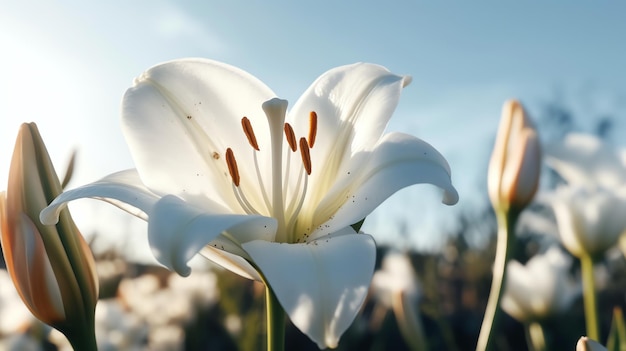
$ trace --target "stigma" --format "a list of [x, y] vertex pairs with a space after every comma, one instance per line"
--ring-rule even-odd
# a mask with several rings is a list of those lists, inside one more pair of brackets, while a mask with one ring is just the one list
[[[309, 113], [309, 128], [308, 135], [297, 138], [293, 128], [289, 123], [285, 123], [287, 108], [287, 101], [276, 98], [263, 102], [262, 108], [266, 115], [269, 128], [270, 138], [269, 150], [271, 173], [270, 179], [265, 179], [259, 168], [258, 153], [268, 145], [259, 145], [256, 136], [253, 126], [249, 118], [244, 116], [241, 120], [242, 129], [253, 154], [257, 184], [241, 182], [241, 178], [235, 155], [231, 147], [227, 148], [225, 155], [226, 163], [232, 183], [232, 189], [236, 199], [244, 212], [248, 214], [255, 214], [273, 217], [277, 220], [278, 226], [276, 240], [280, 242], [292, 242], [299, 241], [294, 232], [298, 216], [305, 200], [308, 186], [308, 178], [313, 170], [311, 152], [317, 136], [317, 114], [314, 110]], [[253, 192], [260, 193], [263, 202], [254, 206], [247, 195]], [[289, 179], [296, 176], [298, 179]], [[299, 237], [304, 234], [300, 232]]]

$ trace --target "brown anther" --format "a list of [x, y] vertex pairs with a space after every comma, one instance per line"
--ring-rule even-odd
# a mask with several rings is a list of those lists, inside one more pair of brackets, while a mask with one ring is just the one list
[[238, 187], [240, 183], [240, 178], [236, 161], [233, 152], [231, 148], [226, 149], [226, 161], [230, 175], [232, 179], [234, 184]]
[[260, 150], [257, 141], [251, 124], [248, 118], [247, 117], [243, 117], [241, 122], [245, 134], [250, 144], [254, 149], [258, 151]]
[[309, 121], [309, 127], [308, 144], [310, 148], [313, 148], [315, 142], [317, 131], [317, 114], [314, 110], [310, 112]]
[[294, 153], [297, 149], [297, 143], [295, 135], [293, 129], [289, 123], [284, 123], [284, 128], [285, 136], [290, 147]]
[[308, 175], [312, 174], [311, 173], [312, 167], [310, 155], [310, 151], [309, 146], [306, 139], [301, 137], [300, 142], [300, 147], [303, 164]]

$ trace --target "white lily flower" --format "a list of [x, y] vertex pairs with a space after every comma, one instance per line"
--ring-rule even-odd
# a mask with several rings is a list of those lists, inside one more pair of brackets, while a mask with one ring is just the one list
[[420, 350], [427, 349], [425, 336], [421, 319], [421, 314], [419, 310], [419, 304], [422, 294], [422, 289], [410, 257], [407, 253], [390, 252], [386, 254], [382, 261], [381, 269], [375, 272], [372, 281], [372, 291], [379, 301], [386, 307], [393, 310], [399, 327], [402, 334], [410, 348], [416, 350]]
[[[614, 245], [624, 233], [626, 229], [626, 221], [623, 215], [626, 204], [626, 150], [614, 148], [592, 134], [572, 133], [567, 135], [563, 142], [548, 145], [546, 149], [546, 162], [553, 169], [572, 187], [585, 189], [556, 190], [554, 207], [562, 238], [568, 249], [578, 253], [588, 251], [595, 255], [603, 252]], [[584, 251], [579, 245], [588, 245]], [[626, 239], [621, 240], [626, 244]]]
[[545, 154], [546, 163], [571, 185], [577, 185], [591, 187], [601, 186], [610, 189], [617, 189], [626, 187], [626, 150], [615, 149], [594, 135], [578, 133], [572, 133], [567, 135], [563, 142], [550, 144], [546, 147]]
[[386, 254], [382, 260], [381, 269], [375, 272], [372, 282], [372, 290], [379, 300], [389, 308], [393, 305], [392, 300], [394, 299], [394, 295], [403, 294], [412, 300], [416, 306], [422, 295], [422, 290], [416, 273], [411, 262], [410, 256], [405, 253], [391, 252]]
[[580, 258], [586, 255], [596, 257], [615, 245], [619, 238], [626, 228], [626, 198], [619, 196], [613, 191], [602, 187], [594, 188], [568, 186], [557, 188], [552, 199], [552, 204], [557, 222], [562, 243], [574, 256]]
[[164, 265], [182, 275], [191, 273], [187, 262], [199, 252], [220, 265], [251, 279], [260, 279], [259, 271], [269, 284], [294, 324], [321, 347], [336, 347], [340, 336], [352, 322], [366, 295], [374, 269], [375, 243], [371, 236], [357, 233], [351, 226], [364, 218], [385, 199], [401, 188], [418, 183], [431, 183], [445, 190], [444, 203], [455, 204], [459, 197], [451, 183], [449, 166], [441, 154], [427, 143], [408, 134], [382, 133], [398, 102], [401, 90], [411, 79], [392, 74], [381, 66], [362, 63], [339, 67], [329, 71], [315, 81], [287, 114], [287, 102], [276, 98], [274, 93], [258, 79], [235, 67], [205, 59], [183, 59], [160, 64], [142, 74], [124, 96], [122, 110], [123, 130], [137, 169], [119, 172], [96, 182], [61, 194], [41, 215], [42, 221], [52, 223], [65, 202], [84, 197], [103, 198], [148, 221], [148, 235], [155, 257]]
[[566, 310], [581, 292], [579, 285], [570, 277], [568, 273], [572, 263], [571, 257], [567, 255], [557, 247], [552, 247], [544, 253], [534, 256], [524, 265], [514, 260], [509, 262], [507, 266], [507, 275], [505, 291], [501, 301], [502, 309], [520, 322], [527, 323], [538, 322], [549, 316]]
[[578, 341], [576, 347], [576, 351], [607, 351], [607, 349], [602, 345], [596, 341], [588, 338], [589, 337], [583, 336]]

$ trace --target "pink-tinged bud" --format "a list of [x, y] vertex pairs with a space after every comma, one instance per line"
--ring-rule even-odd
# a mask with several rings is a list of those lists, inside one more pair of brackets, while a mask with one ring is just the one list
[[541, 148], [537, 133], [521, 104], [514, 99], [504, 104], [501, 120], [488, 171], [488, 191], [493, 207], [505, 209], [515, 208], [520, 210], [529, 204], [534, 196], [538, 187], [541, 162]]
[[39, 214], [62, 190], [60, 182], [55, 172], [46, 148], [35, 123], [21, 125], [11, 162], [7, 192], [0, 194], [0, 211], [2, 246], [7, 268], [21, 298], [33, 314], [39, 319], [64, 333], [75, 347], [79, 345], [84, 346], [92, 343], [84, 340], [94, 337], [94, 316], [98, 293], [98, 285], [94, 259], [88, 246], [72, 220], [67, 209], [62, 210], [59, 222], [55, 225], [43, 225], [39, 220]]

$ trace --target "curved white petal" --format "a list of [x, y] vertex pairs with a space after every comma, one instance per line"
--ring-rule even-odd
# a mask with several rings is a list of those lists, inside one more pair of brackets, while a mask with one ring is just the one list
[[237, 233], [245, 232], [248, 236], [263, 240], [273, 240], [277, 225], [275, 219], [267, 217], [248, 215], [222, 214], [208, 213], [205, 208], [197, 207], [173, 195], [166, 195], [155, 203], [149, 214], [148, 227], [149, 242], [154, 255], [159, 262], [183, 276], [190, 275], [191, 269], [186, 263], [196, 254], [226, 231]]
[[256, 179], [253, 166], [253, 153], [241, 126], [242, 117], [247, 116], [254, 126], [259, 144], [269, 145], [269, 131], [266, 118], [261, 106], [263, 102], [275, 96], [271, 90], [256, 78], [238, 68], [217, 62], [203, 59], [185, 59], [167, 62], [151, 68], [138, 78], [124, 96], [122, 110], [122, 127], [137, 169], [144, 183], [150, 189], [160, 194], [172, 194], [184, 199], [195, 196], [205, 196], [232, 210], [239, 209], [231, 188], [232, 183], [224, 156], [227, 148], [232, 148], [237, 158], [243, 180]]
[[199, 253], [209, 260], [245, 278], [258, 281], [262, 281], [261, 277], [254, 267], [245, 259], [242, 257], [220, 249], [210, 246], [205, 246]]
[[70, 190], [64, 192], [52, 201], [40, 214], [40, 221], [44, 224], [54, 224], [58, 222], [59, 213], [67, 204], [70, 201], [82, 198], [93, 198], [109, 202], [126, 211], [136, 216], [145, 220], [150, 209], [160, 197], [153, 193], [144, 186], [135, 170], [131, 169], [112, 174], [92, 183]]
[[315, 213], [315, 223], [324, 223], [313, 233], [312, 237], [316, 238], [343, 227], [353, 224], [364, 218], [387, 198], [400, 189], [413, 184], [428, 183], [439, 187], [444, 190], [443, 202], [448, 205], [455, 204], [458, 200], [458, 194], [451, 182], [451, 172], [447, 162], [441, 154], [429, 144], [415, 137], [400, 133], [389, 133], [382, 138], [380, 142], [371, 153], [363, 153], [355, 158], [355, 162], [351, 162], [345, 177], [335, 185], [319, 205]]
[[[364, 300], [373, 274], [375, 259], [375, 244], [373, 238], [366, 234], [343, 234], [322, 239], [305, 244], [285, 244], [262, 241], [252, 241], [242, 245], [260, 269], [274, 291], [278, 299], [293, 323], [322, 349], [326, 347], [336, 347], [340, 337], [353, 321]], [[355, 232], [348, 228], [344, 232]]]
[[599, 185], [610, 188], [626, 185], [626, 160], [621, 153], [611, 148], [600, 139], [592, 135], [586, 134], [573, 133], [566, 136], [563, 142], [555, 144], [549, 144], [546, 148], [545, 152], [547, 164], [569, 183], [573, 185], [589, 185], [594, 186]]
[[[307, 136], [309, 131], [309, 113], [314, 110], [318, 116], [316, 141], [310, 152], [314, 170], [311, 176], [311, 184], [323, 194], [332, 184], [346, 159], [355, 153], [364, 150], [370, 150], [381, 136], [398, 103], [403, 86], [409, 82], [407, 78], [393, 74], [381, 66], [365, 63], [357, 63], [335, 68], [321, 75], [306, 91], [296, 103], [288, 116], [289, 122], [293, 124], [297, 137]], [[314, 199], [306, 203], [317, 203]]]

